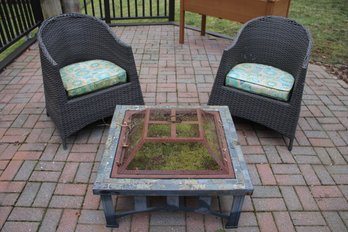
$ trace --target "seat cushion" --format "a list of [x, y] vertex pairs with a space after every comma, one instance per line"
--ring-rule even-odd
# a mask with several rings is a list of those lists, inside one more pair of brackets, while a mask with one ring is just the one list
[[126, 71], [120, 67], [111, 62], [104, 60], [91, 60], [87, 61], [76, 63], [66, 66], [60, 69], [60, 73], [63, 83], [64, 87], [67, 92], [69, 97], [72, 97], [88, 93], [111, 86], [120, 83], [126, 82]]
[[226, 81], [226, 86], [228, 86], [240, 89], [249, 92], [265, 96], [284, 101], [287, 101], [289, 98], [289, 94], [293, 86], [294, 82], [294, 77], [290, 74], [277, 68], [270, 66], [261, 64], [253, 63], [242, 63], [237, 65], [227, 74]]

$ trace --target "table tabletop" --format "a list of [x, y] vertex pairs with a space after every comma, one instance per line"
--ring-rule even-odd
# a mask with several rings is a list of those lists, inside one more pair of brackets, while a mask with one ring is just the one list
[[[114, 113], [104, 151], [102, 158], [93, 188], [94, 194], [105, 194], [138, 195], [159, 196], [168, 195], [179, 196], [206, 195], [226, 195], [245, 194], [252, 193], [253, 187], [240, 145], [239, 146], [236, 130], [229, 110], [227, 106], [147, 106], [125, 105], [117, 105]], [[153, 109], [195, 109], [199, 108], [206, 111], [219, 111], [222, 122], [226, 140], [231, 158], [235, 175], [234, 178], [215, 179], [211, 178], [194, 179], [182, 178], [169, 179], [151, 178], [112, 178], [111, 174], [118, 144], [120, 138], [121, 128], [126, 111], [133, 110], [137, 110], [141, 111], [148, 108]]]

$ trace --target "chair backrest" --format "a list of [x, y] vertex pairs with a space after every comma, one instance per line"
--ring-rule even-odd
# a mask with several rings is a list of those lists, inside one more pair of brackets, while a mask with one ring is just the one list
[[96, 18], [90, 16], [74, 13], [70, 13], [50, 18], [43, 22], [38, 33], [38, 38], [40, 49], [49, 56], [57, 63], [62, 66], [84, 60], [92, 59], [96, 59], [103, 56], [97, 53], [101, 51], [100, 47], [103, 46], [103, 38], [107, 38], [111, 36], [111, 33], [108, 26], [102, 21]]
[[300, 24], [288, 18], [275, 16], [266, 16], [264, 17], [259, 17], [251, 20], [242, 27], [237, 37], [238, 42], [243, 49], [243, 59], [247, 62], [252, 62], [265, 64], [274, 66], [295, 75], [303, 66], [307, 67], [312, 45], [310, 32]]

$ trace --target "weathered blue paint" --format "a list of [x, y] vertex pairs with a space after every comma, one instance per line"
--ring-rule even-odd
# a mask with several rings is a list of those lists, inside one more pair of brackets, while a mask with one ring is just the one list
[[[233, 195], [234, 199], [230, 215], [224, 215], [207, 209], [203, 210], [199, 209], [190, 209], [183, 207], [179, 207], [175, 204], [166, 208], [173, 210], [173, 208], [197, 212], [207, 213], [226, 218], [228, 218], [227, 227], [237, 227], [244, 196], [253, 192], [253, 187], [241, 149], [233, 121], [227, 106], [207, 106], [199, 107], [206, 111], [218, 111], [220, 114], [234, 170], [235, 175], [234, 179], [175, 179], [148, 179], [112, 178], [110, 177], [118, 143], [125, 112], [128, 110], [143, 110], [147, 108], [154, 108], [154, 106], [124, 106], [119, 104], [116, 108], [110, 128], [105, 150], [101, 161], [93, 189], [93, 193], [97, 195], [102, 195], [102, 202], [106, 195], [126, 195], [138, 197], [149, 196], [166, 196], [173, 201], [171, 197], [186, 196], [198, 196], [207, 197], [223, 195]], [[135, 213], [156, 210], [153, 208], [145, 208], [143, 200], [140, 206], [136, 206], [137, 210], [122, 214], [111, 213], [109, 207], [104, 212], [107, 219], [107, 226], [113, 227], [117, 225], [116, 218]], [[155, 106], [160, 109], [183, 108], [187, 108], [189, 107], [172, 106]], [[191, 108], [197, 108], [200, 106], [188, 106]], [[109, 220], [114, 216], [114, 221]], [[106, 206], [105, 201], [102, 206]]]

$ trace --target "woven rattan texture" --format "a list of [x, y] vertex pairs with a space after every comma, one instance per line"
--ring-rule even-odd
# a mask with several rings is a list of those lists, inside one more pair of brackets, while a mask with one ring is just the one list
[[[143, 105], [144, 102], [136, 69], [134, 57], [131, 47], [119, 40], [105, 23], [94, 17], [73, 13], [50, 18], [42, 23], [38, 35], [45, 96], [47, 114], [51, 117], [59, 131], [65, 148], [66, 146], [66, 138], [89, 124], [98, 120], [112, 115], [117, 104], [124, 105]], [[59, 69], [67, 65], [78, 62], [94, 59], [100, 59], [109, 61], [114, 63], [126, 70], [127, 74], [127, 83], [113, 86], [105, 89], [74, 98], [68, 98], [59, 73]]]
[[[270, 128], [289, 138], [290, 140], [288, 148], [291, 150], [299, 117], [302, 97], [309, 59], [312, 45], [310, 32], [301, 25], [291, 19], [274, 16], [258, 17], [248, 22], [242, 27], [232, 45], [224, 51], [210, 97], [208, 105], [228, 105], [232, 115], [250, 120]], [[288, 101], [284, 102], [239, 90], [234, 88], [225, 86], [225, 78], [227, 74], [233, 67], [240, 63], [257, 63], [269, 65], [285, 71], [293, 75], [295, 79], [295, 83]]]

